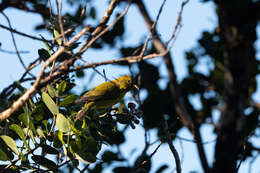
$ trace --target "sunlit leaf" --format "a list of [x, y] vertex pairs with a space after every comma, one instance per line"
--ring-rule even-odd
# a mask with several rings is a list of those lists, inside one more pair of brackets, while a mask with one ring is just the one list
[[55, 89], [52, 85], [47, 85], [48, 92], [49, 94], [52, 98], [57, 97], [57, 93]]
[[63, 134], [60, 130], [58, 133], [58, 137], [60, 141], [61, 141], [63, 145], [61, 146], [63, 146], [64, 154], [66, 157], [67, 155], [67, 150], [65, 146], [65, 143], [63, 139]]
[[[52, 54], [51, 55], [51, 51], [50, 47], [46, 41], [43, 41], [43, 42], [47, 49], [48, 54], [51, 56]], [[45, 38], [41, 36], [43, 40], [47, 40]]]
[[26, 146], [26, 149], [29, 150], [30, 150], [29, 146], [26, 140], [23, 130], [20, 126], [16, 124], [12, 124], [11, 126], [10, 124], [10, 129], [12, 129], [20, 138], [20, 140], [21, 138], [23, 142]]
[[11, 137], [4, 135], [0, 136], [0, 137], [10, 149], [18, 155], [19, 155], [19, 153], [15, 142]]
[[46, 139], [46, 137], [42, 129], [38, 128], [36, 131], [40, 138], [42, 138]]
[[35, 145], [36, 143], [36, 141], [33, 134], [32, 130], [31, 130], [28, 128], [24, 128], [23, 131], [25, 135], [30, 137], [32, 140]]
[[59, 112], [59, 111], [58, 107], [49, 95], [45, 92], [43, 92], [42, 95], [43, 102], [44, 102], [50, 111], [54, 114], [58, 114]]
[[75, 153], [76, 159], [77, 159], [87, 164], [90, 164], [95, 162], [96, 160], [96, 156], [89, 152], [85, 153], [86, 152], [83, 152], [79, 153]]
[[57, 90], [60, 92], [64, 92], [67, 86], [67, 85], [66, 81], [62, 81], [62, 82], [58, 84]]
[[68, 119], [63, 115], [60, 113], [57, 115], [56, 124], [58, 128], [61, 132], [70, 132], [71, 130], [70, 123]]
[[[58, 43], [58, 45], [61, 45], [62, 44], [61, 37], [60, 37], [60, 33], [56, 29], [53, 30], [53, 33], [55, 38], [58, 38], [58, 39], [56, 39], [56, 41]], [[59, 38], [58, 37], [59, 37]]]

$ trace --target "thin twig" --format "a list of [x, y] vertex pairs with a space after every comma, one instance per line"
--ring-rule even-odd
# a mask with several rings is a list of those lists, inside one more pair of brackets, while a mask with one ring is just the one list
[[[177, 139], [178, 138], [180, 140], [188, 142], [197, 143], [197, 141], [195, 140], [185, 138], [175, 135]], [[213, 140], [202, 142], [203, 145], [210, 144], [217, 141], [215, 140], [217, 139], [213, 139]]]
[[97, 35], [98, 34], [104, 29], [112, 14], [116, 6], [118, 0], [111, 0], [108, 8], [105, 13], [105, 14], [102, 18], [99, 24], [95, 30], [93, 31], [91, 35], [92, 37]]
[[[104, 30], [99, 30], [98, 34], [90, 34], [92, 35], [88, 40], [79, 50], [76, 54], [72, 55], [72, 58], [68, 60], [66, 60], [58, 65], [54, 70], [55, 71], [69, 65], [72, 65], [74, 61], [81, 58], [81, 53], [82, 55], [84, 51], [85, 53], [89, 47], [103, 35], [112, 27], [123, 17], [125, 16], [128, 11], [129, 8], [131, 4], [132, 0], [129, 0], [129, 2], [127, 6], [123, 12], [108, 26], [104, 28], [103, 26], [102, 29]], [[104, 18], [104, 21], [99, 23], [103, 23], [108, 20], [107, 14], [110, 14], [109, 16], [109, 18], [111, 14], [110, 13], [111, 9], [109, 10], [108, 9], [105, 15], [102, 19], [103, 20]], [[112, 5], [110, 4], [109, 9], [110, 7], [115, 5]], [[59, 74], [61, 74], [60, 71]]]
[[167, 46], [172, 39], [175, 38], [176, 38], [176, 33], [179, 27], [181, 27], [182, 15], [184, 7], [189, 1], [190, 0], [185, 0], [187, 1], [182, 2], [180, 11], [179, 12], [178, 19], [177, 17], [177, 22], [175, 26], [171, 36], [169, 40], [167, 41], [165, 45]]
[[63, 44], [65, 45], [67, 41], [64, 33], [64, 30], [62, 16], [62, 4], [63, 0], [60, 0], [59, 4], [57, 1], [57, 0], [56, 1], [56, 2], [58, 10], [58, 19], [59, 27], [63, 40]]
[[63, 46], [58, 49], [48, 60], [46, 60], [35, 82], [32, 87], [25, 92], [20, 98], [13, 103], [11, 107], [0, 113], [0, 122], [8, 118], [24, 104], [37, 90], [38, 85], [39, 85], [42, 78], [44, 74], [45, 69], [49, 66], [49, 64], [56, 60], [59, 55], [61, 55], [65, 50], [66, 52], [66, 47], [69, 46], [76, 41], [81, 37], [88, 31], [89, 31], [89, 26], [85, 27], [65, 45], [65, 47]]
[[[116, 59], [112, 60], [105, 61], [99, 62], [90, 63], [86, 63], [83, 65], [74, 67], [74, 68], [69, 71], [76, 71], [82, 69], [90, 68], [99, 66], [103, 65], [112, 64], [129, 63], [129, 64], [139, 62], [140, 60], [140, 56], [139, 55], [137, 56], [130, 56]], [[154, 58], [163, 56], [168, 53], [168, 50], [164, 51], [166, 52], [158, 53], [148, 54], [148, 55], [141, 57], [141, 60], [146, 60]]]
[[83, 45], [81, 49], [80, 49], [78, 53], [81, 54], [83, 53], [81, 52], [84, 52], [97, 40], [105, 33], [117, 23], [120, 19], [126, 15], [131, 4], [132, 0], [130, 0], [127, 6], [123, 12], [108, 26], [106, 27], [101, 31], [97, 32], [99, 34], [94, 34], [97, 36], [95, 36]]
[[[3, 172], [6, 172], [4, 170], [6, 170], [10, 168], [11, 167], [17, 163], [15, 162], [17, 162], [21, 159], [20, 156], [18, 158], [14, 160], [9, 164], [5, 167], [4, 167]], [[40, 147], [43, 142], [39, 143], [41, 144], [35, 146], [35, 148], [31, 149], [31, 150], [24, 154], [22, 155], [25, 157], [30, 154], [34, 152], [34, 151]], [[0, 173], [2, 172], [0, 169]]]
[[50, 18], [52, 18], [52, 7], [51, 0], [48, 0], [49, 6], [49, 10]]
[[150, 30], [150, 32], [147, 38], [140, 54], [140, 56], [141, 58], [144, 54], [147, 48], [147, 46], [149, 41], [152, 37], [156, 27], [158, 21], [161, 14], [166, 1], [167, 0], [164, 0], [163, 3], [162, 3], [158, 13], [154, 22], [153, 22], [152, 26]]
[[172, 141], [168, 128], [168, 124], [166, 119], [165, 118], [166, 117], [162, 117], [164, 118], [163, 124], [163, 127], [167, 142], [171, 151], [172, 151], [172, 153], [175, 159], [176, 169], [177, 167], [177, 173], [181, 173], [181, 168], [180, 159], [178, 153], [173, 144]]
[[[18, 81], [20, 83], [32, 80], [35, 80], [34, 76], [33, 78], [27, 78], [25, 79], [26, 74], [31, 70], [40, 64], [40, 60], [38, 59], [37, 59], [31, 63], [30, 64], [27, 68], [27, 69], [22, 76]], [[5, 88], [3, 90], [0, 94], [0, 98], [4, 98], [11, 94], [16, 87], [15, 88], [17, 81], [13, 82], [12, 84]]]
[[[9, 54], [16, 54], [16, 52], [11, 51], [3, 49], [0, 48], [0, 52], [6, 53]], [[27, 54], [30, 52], [28, 51], [19, 51], [20, 54]]]
[[1, 24], [0, 23], [0, 27], [7, 30], [11, 32], [22, 36], [27, 37], [34, 40], [40, 41], [44, 41], [51, 42], [51, 40], [44, 40], [41, 38], [30, 35], [24, 33], [8, 27]]
[[[199, 152], [200, 158], [203, 168], [206, 173], [210, 172], [210, 170], [202, 143], [201, 136], [199, 131], [195, 125], [184, 104], [184, 100], [182, 96], [181, 91], [178, 85], [176, 76], [175, 71], [170, 53], [167, 53], [163, 58], [166, 65], [168, 71], [169, 81], [169, 86], [172, 100], [175, 106], [175, 110], [180, 118], [181, 121], [184, 126], [186, 126], [193, 135], [194, 139], [199, 142], [197, 142], [197, 147]], [[182, 4], [178, 19], [176, 24], [173, 30], [172, 35], [167, 43], [167, 45], [163, 43], [156, 31], [154, 31], [154, 35], [156, 36], [153, 40], [153, 44], [157, 51], [160, 52], [165, 52], [166, 47], [167, 47], [169, 42], [172, 41], [171, 45], [167, 48], [170, 49], [173, 45], [173, 44], [176, 39], [176, 34], [178, 34], [180, 30], [181, 26], [181, 18], [183, 11], [184, 6], [189, 2], [189, 0], [185, 0]], [[143, 17], [148, 28], [151, 29], [153, 24], [152, 20], [147, 11], [142, 1], [136, 1], [137, 7], [138, 5], [139, 10]]]
[[[26, 71], [26, 67], [20, 54], [17, 47], [16, 40], [15, 40], [13, 32], [10, 31], [12, 39], [13, 44], [18, 58], [21, 64]], [[11, 22], [10, 21], [7, 15], [3, 12], [1, 12], [3, 16], [4, 16], [7, 21], [10, 28], [12, 28]], [[35, 77], [33, 74], [29, 73], [28, 73], [30, 76]]]
[[[162, 144], [161, 140], [159, 144], [151, 154], [143, 160], [140, 161], [140, 164], [137, 164], [133, 169], [131, 172], [132, 173], [138, 172], [136, 171], [143, 166], [143, 165], [147, 163], [147, 161], [151, 160], [151, 159], [156, 153], [160, 147], [163, 143]], [[146, 151], [148, 149], [147, 147]]]
[[243, 148], [243, 155], [238, 164], [237, 168], [236, 169], [236, 173], [238, 173], [240, 167], [243, 161], [246, 157], [246, 141], [244, 141]]

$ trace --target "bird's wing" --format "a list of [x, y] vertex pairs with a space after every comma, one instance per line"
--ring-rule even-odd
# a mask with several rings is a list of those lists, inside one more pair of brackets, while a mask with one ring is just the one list
[[105, 82], [94, 88], [83, 95], [78, 101], [79, 102], [91, 101], [108, 100], [115, 99], [119, 97], [120, 95], [120, 89], [118, 85], [112, 82]]

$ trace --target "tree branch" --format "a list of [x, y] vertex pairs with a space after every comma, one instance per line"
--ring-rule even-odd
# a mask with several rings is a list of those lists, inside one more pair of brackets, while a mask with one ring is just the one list
[[[181, 95], [181, 91], [178, 85], [176, 76], [172, 60], [172, 58], [169, 52], [163, 57], [163, 58], [168, 70], [168, 74], [170, 79], [169, 83], [171, 95], [171, 97], [175, 105], [175, 109], [180, 118], [183, 125], [186, 126], [193, 135], [195, 140], [197, 141], [197, 146], [204, 172], [209, 172], [209, 168], [204, 149], [202, 143], [201, 137], [198, 129], [194, 129], [196, 128], [191, 117], [187, 111], [184, 104], [183, 99]], [[153, 23], [142, 1], [137, 1], [136, 3], [140, 12], [142, 15], [146, 23], [147, 26], [151, 31]], [[154, 35], [157, 36], [153, 38], [153, 43], [158, 52], [165, 52], [166, 47], [162, 40], [159, 37], [158, 33], [154, 30]], [[182, 3], [182, 4], [174, 31], [172, 34], [171, 39], [175, 38], [177, 31], [181, 24], [181, 18], [184, 6], [188, 3], [188, 0], [187, 0]]]
[[165, 117], [163, 117], [164, 121], [163, 122], [163, 127], [167, 142], [171, 151], [172, 151], [172, 153], [175, 159], [176, 169], [177, 167], [177, 173], [181, 173], [182, 170], [181, 169], [180, 159], [177, 151], [172, 143], [172, 139], [169, 132], [167, 120], [166, 121]]
[[20, 98], [13, 103], [11, 107], [0, 113], [0, 122], [10, 117], [12, 113], [13, 113], [19, 109], [19, 107], [23, 105], [37, 90], [38, 85], [39, 85], [44, 74], [45, 69], [49, 66], [49, 64], [56, 60], [59, 55], [61, 55], [65, 50], [66, 52], [66, 47], [69, 46], [76, 41], [81, 37], [88, 31], [89, 31], [89, 27], [87, 26], [86, 26], [64, 46], [60, 47], [48, 60], [46, 60], [38, 76], [37, 77], [35, 82], [32, 87], [25, 92]]

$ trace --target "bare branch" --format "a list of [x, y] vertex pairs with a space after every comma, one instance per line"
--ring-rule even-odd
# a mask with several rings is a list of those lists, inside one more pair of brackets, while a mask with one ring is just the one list
[[[131, 172], [132, 173], [137, 172], [137, 170], [143, 166], [143, 165], [147, 163], [147, 161], [149, 161], [156, 153], [160, 147], [163, 143], [161, 141], [159, 144], [151, 154], [143, 160], [140, 160], [139, 164], [136, 165]], [[147, 148], [148, 150], [149, 145], [146, 145], [146, 149], [144, 150], [146, 153]]]
[[162, 10], [165, 4], [166, 0], [164, 0], [163, 3], [162, 3], [156, 18], [152, 25], [151, 29], [150, 30], [149, 36], [147, 38], [140, 54], [140, 56], [143, 56], [145, 52], [145, 51], [147, 48], [148, 43], [152, 37], [156, 27], [156, 25], [162, 12]]
[[[21, 57], [19, 52], [17, 46], [14, 36], [13, 32], [10, 31], [12, 39], [13, 44], [18, 58], [24, 69], [26, 70], [26, 67], [23, 61], [22, 57]], [[1, 12], [2, 14], [6, 19], [10, 28], [12, 28], [11, 22], [10, 21], [7, 15], [3, 12]], [[27, 74], [31, 75], [29, 76], [36, 77], [30, 73]]]
[[117, 59], [111, 60], [100, 62], [88, 63], [88, 62], [81, 66], [77, 66], [72, 69], [71, 71], [74, 71], [87, 68], [101, 66], [101, 65], [114, 64], [127, 63], [129, 64], [139, 62], [141, 60], [146, 60], [154, 58], [163, 56], [168, 53], [168, 50], [165, 50], [167, 51], [158, 54], [156, 53], [150, 54], [142, 57], [138, 56], [133, 56], [125, 57]]
[[51, 40], [44, 40], [41, 38], [30, 35], [24, 33], [8, 27], [1, 24], [0, 23], [0, 27], [9, 31], [16, 34], [26, 37], [30, 38], [34, 40], [41, 41], [46, 41], [51, 42]]
[[112, 14], [116, 6], [118, 0], [111, 0], [108, 8], [105, 13], [105, 14], [102, 18], [98, 26], [94, 31], [95, 32], [92, 32], [91, 36], [94, 36], [98, 34], [104, 29]]
[[37, 91], [38, 84], [39, 85], [42, 78], [45, 70], [49, 65], [51, 63], [55, 60], [56, 60], [59, 55], [65, 51], [66, 51], [66, 47], [69, 46], [76, 41], [88, 31], [89, 31], [89, 27], [87, 26], [86, 26], [75, 36], [64, 46], [60, 47], [48, 60], [46, 60], [35, 82], [32, 87], [25, 92], [20, 98], [13, 103], [11, 107], [0, 113], [0, 122], [10, 117], [12, 113], [13, 113], [16, 111]]
[[62, 2], [64, 1], [60, 0], [59, 4], [57, 1], [57, 0], [56, 1], [56, 2], [58, 10], [58, 19], [59, 27], [63, 40], [64, 45], [65, 45], [67, 41], [64, 33], [64, 30], [62, 18]]
[[[33, 78], [29, 78], [25, 79], [26, 74], [34, 68], [40, 64], [40, 60], [38, 59], [37, 59], [31, 63], [30, 64], [27, 68], [23, 75], [22, 76], [18, 81], [20, 83], [32, 80], [35, 80], [34, 76]], [[15, 87], [17, 82], [16, 81], [12, 83], [12, 84], [5, 88], [3, 90], [0, 94], [0, 98], [4, 98], [11, 94], [16, 87]]]
[[97, 36], [95, 36], [86, 42], [82, 47], [78, 53], [81, 54], [83, 53], [81, 52], [84, 52], [97, 40], [111, 28], [123, 17], [126, 15], [131, 4], [131, 0], [130, 0], [127, 7], [126, 8], [112, 23], [108, 26], [104, 28], [103, 26], [102, 29], [104, 30], [100, 30], [97, 32], [96, 30], [97, 34], [94, 34]]
[[[168, 70], [168, 74], [170, 81], [169, 86], [171, 94], [172, 99], [175, 104], [175, 110], [180, 118], [183, 125], [187, 127], [194, 137], [197, 142], [197, 146], [199, 153], [204, 172], [209, 172], [209, 168], [204, 149], [202, 143], [202, 141], [199, 130], [195, 126], [191, 117], [185, 107], [183, 99], [181, 93], [181, 91], [178, 85], [176, 76], [172, 60], [170, 53], [167, 53], [163, 58], [165, 62], [166, 66]], [[154, 35], [156, 36], [153, 40], [154, 47], [156, 48], [158, 52], [165, 52], [166, 46], [172, 39], [173, 41], [171, 45], [168, 49], [171, 48], [176, 38], [176, 34], [180, 31], [177, 29], [181, 27], [181, 18], [184, 6], [190, 1], [188, 0], [187, 0], [182, 3], [177, 22], [172, 33], [172, 35], [167, 44], [164, 44], [162, 40], [159, 37], [159, 36], [156, 31], [154, 31]], [[151, 31], [153, 23], [151, 18], [148, 13], [142, 1], [137, 1], [136, 3], [146, 23], [147, 26]]]

